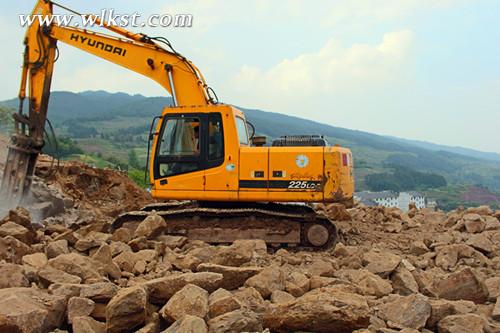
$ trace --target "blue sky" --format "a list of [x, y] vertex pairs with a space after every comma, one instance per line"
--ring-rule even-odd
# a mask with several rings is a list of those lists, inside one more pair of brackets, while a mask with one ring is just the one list
[[[68, 6], [85, 13], [97, 13], [103, 8], [115, 8], [119, 13], [139, 12], [145, 17], [154, 13], [190, 13], [194, 15], [194, 28], [161, 28], [133, 29], [169, 38], [176, 48], [193, 61], [201, 70], [222, 101], [250, 108], [257, 108], [307, 118], [337, 126], [394, 136], [472, 148], [500, 153], [500, 19], [500, 2], [492, 0], [361, 0], [313, 1], [299, 0], [277, 1], [250, 0], [116, 1], [94, 1], [59, 0]], [[60, 46], [61, 56], [55, 70], [53, 89], [74, 91], [95, 90], [122, 91], [150, 96], [165, 95], [160, 87], [144, 78], [65, 46]], [[18, 24], [18, 14], [29, 12], [35, 3], [30, 1], [4, 2], [0, 4], [0, 33], [2, 44], [0, 100], [16, 96], [20, 73], [23, 29]]]

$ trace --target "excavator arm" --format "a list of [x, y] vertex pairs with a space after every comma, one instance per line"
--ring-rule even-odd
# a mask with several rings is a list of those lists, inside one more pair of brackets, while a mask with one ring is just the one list
[[[57, 42], [62, 42], [143, 75], [155, 81], [165, 88], [173, 100], [174, 106], [207, 105], [216, 103], [199, 70], [188, 60], [174, 50], [166, 39], [149, 37], [145, 35], [132, 33], [122, 28], [103, 23], [103, 27], [121, 36], [117, 37], [78, 28], [59, 26], [53, 23], [49, 25], [42, 25], [36, 20], [28, 29], [24, 41], [25, 49], [19, 98], [19, 111], [14, 115], [15, 131], [12, 137], [0, 191], [1, 199], [11, 205], [19, 204], [29, 190], [37, 158], [44, 145], [44, 131], [49, 101], [53, 69], [58, 56]], [[52, 16], [55, 3], [45, 0], [39, 0], [31, 14], [48, 18]], [[23, 106], [28, 93], [29, 111], [24, 113]], [[100, 20], [96, 19], [96, 25], [101, 24]], [[160, 42], [164, 43], [169, 49], [163, 47]]]

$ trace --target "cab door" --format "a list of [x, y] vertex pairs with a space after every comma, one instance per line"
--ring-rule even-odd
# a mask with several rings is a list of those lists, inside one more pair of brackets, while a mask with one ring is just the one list
[[162, 128], [160, 134], [160, 139], [158, 143], [155, 167], [155, 179], [159, 181], [159, 189], [163, 190], [204, 191], [204, 170], [206, 167], [207, 153], [208, 145], [204, 142], [202, 134], [207, 132], [207, 115], [199, 113], [186, 113], [184, 114], [168, 114], [164, 116]]

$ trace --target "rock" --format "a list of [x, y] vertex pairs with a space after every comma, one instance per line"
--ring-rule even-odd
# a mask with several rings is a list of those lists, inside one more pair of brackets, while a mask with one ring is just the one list
[[478, 263], [480, 265], [486, 266], [489, 261], [484, 255], [470, 246], [463, 244], [454, 244], [441, 247], [437, 250], [437, 254], [435, 260], [435, 264], [440, 267], [446, 270], [450, 270], [454, 268], [457, 264], [460, 259], [465, 258], [471, 258], [475, 259]]
[[240, 302], [228, 291], [221, 288], [210, 294], [208, 302], [209, 309], [208, 313], [210, 318], [213, 318], [229, 312], [234, 311], [241, 308]]
[[366, 267], [365, 268], [371, 272], [383, 276], [381, 277], [386, 277], [394, 271], [401, 261], [401, 258], [398, 256], [389, 252], [373, 249], [363, 255], [363, 263]]
[[146, 217], [138, 226], [134, 233], [134, 238], [142, 237], [146, 237], [148, 239], [152, 239], [156, 237], [162, 233], [166, 229], [167, 225], [165, 221], [160, 215], [153, 214]]
[[174, 294], [160, 311], [160, 315], [169, 322], [174, 322], [186, 315], [193, 315], [201, 318], [205, 318], [208, 312], [208, 292], [201, 288], [192, 284], [188, 284], [175, 294]]
[[284, 291], [278, 290], [276, 290], [272, 292], [270, 299], [272, 303], [276, 304], [285, 303], [295, 300], [295, 297], [288, 293]]
[[146, 321], [147, 317], [147, 293], [142, 287], [131, 287], [129, 288], [121, 289], [109, 302], [106, 308], [106, 333], [118, 333], [132, 330], [143, 325]]
[[221, 288], [228, 290], [236, 289], [240, 287], [244, 284], [246, 280], [255, 275], [261, 272], [264, 268], [256, 267], [240, 267], [224, 266], [215, 264], [205, 263], [201, 263], [197, 268], [198, 271], [207, 272], [219, 273], [223, 275], [223, 279], [221, 284]]
[[331, 262], [319, 259], [317, 259], [312, 261], [312, 263], [304, 265], [303, 268], [304, 272], [309, 276], [320, 276], [331, 277], [335, 274], [335, 270]]
[[86, 286], [84, 285], [78, 284], [58, 283], [54, 283], [49, 286], [48, 291], [50, 294], [59, 296], [63, 296], [68, 300], [72, 297], [76, 297], [80, 296], [81, 290]]
[[474, 213], [469, 213], [471, 214], [466, 214], [463, 216], [464, 224], [466, 231], [470, 233], [478, 233], [482, 232], [485, 228], [486, 224], [483, 218], [479, 215]]
[[167, 329], [161, 333], [207, 333], [208, 331], [207, 326], [204, 320], [196, 316], [186, 315], [182, 319], [178, 320]]
[[284, 290], [285, 286], [285, 275], [283, 271], [280, 267], [271, 266], [264, 268], [261, 272], [250, 278], [245, 282], [245, 286], [254, 288], [259, 291], [263, 298], [268, 298], [274, 290]]
[[487, 288], [489, 296], [489, 300], [493, 302], [497, 299], [498, 296], [500, 296], [500, 277], [496, 275], [496, 277], [489, 278], [485, 280], [485, 284]]
[[477, 214], [482, 216], [493, 215], [494, 213], [494, 212], [490, 207], [486, 205], [483, 205], [478, 207], [474, 207], [466, 208], [468, 209], [464, 212], [467, 214]]
[[285, 331], [303, 331], [347, 333], [358, 329], [367, 327], [370, 319], [368, 305], [364, 297], [356, 294], [346, 293], [330, 289], [329, 287], [312, 290], [294, 301], [276, 305], [268, 310], [264, 315], [264, 326], [274, 331], [284, 332]]
[[74, 322], [74, 318], [84, 316], [89, 316], [93, 311], [95, 307], [95, 303], [91, 300], [86, 298], [80, 297], [71, 297], [68, 302], [67, 308], [67, 312], [68, 322], [70, 324]]
[[79, 317], [75, 317], [72, 325], [73, 333], [106, 333], [106, 324], [100, 322], [88, 316], [83, 316]]
[[11, 236], [6, 236], [8, 237], [0, 238], [0, 260], [5, 260], [8, 262], [17, 264], [21, 263], [22, 257], [33, 252], [30, 247], [24, 243]]
[[267, 252], [267, 247], [264, 241], [260, 240], [235, 240], [231, 246], [221, 247], [216, 252], [211, 261], [212, 263], [225, 266], [240, 266], [250, 261], [256, 257], [260, 257], [264, 256]]
[[496, 301], [495, 306], [492, 313], [492, 318], [497, 321], [500, 321], [500, 296], [498, 296]]
[[484, 303], [488, 298], [488, 291], [483, 281], [472, 269], [467, 267], [457, 272], [452, 273], [434, 281], [432, 288], [438, 297], [450, 300], [469, 300], [475, 303]]
[[[113, 262], [123, 271], [134, 273], [140, 270], [139, 265], [148, 265], [147, 264], [158, 259], [158, 253], [154, 250], [145, 249], [134, 253], [132, 252], [123, 252], [113, 258]], [[138, 266], [137, 262], [140, 262]]]
[[472, 235], [466, 243], [468, 245], [469, 245], [478, 250], [485, 253], [489, 253], [493, 251], [493, 242], [487, 237], [486, 233], [482, 232], [484, 233], [476, 234]]
[[439, 333], [465, 333], [463, 332], [472, 333], [483, 333], [484, 331], [485, 322], [483, 318], [475, 314], [464, 314], [462, 315], [454, 315], [448, 316], [441, 320], [438, 324], [438, 329]]
[[401, 265], [396, 269], [396, 270], [391, 277], [392, 285], [395, 292], [399, 294], [404, 296], [420, 292], [419, 291], [419, 287], [412, 273], [408, 269]]
[[159, 314], [154, 312], [155, 313], [152, 313], [147, 322], [145, 326], [135, 332], [136, 333], [156, 333], [160, 332], [160, 326], [161, 326]]
[[263, 328], [261, 318], [255, 313], [249, 310], [243, 309], [239, 309], [241, 310], [232, 311], [211, 319], [208, 322], [209, 332], [214, 333], [237, 332], [262, 332]]
[[212, 292], [219, 288], [223, 279], [222, 274], [206, 272], [200, 272], [198, 273], [188, 273], [172, 275], [147, 281], [141, 284], [144, 287], [148, 294], [152, 303], [159, 304], [163, 304], [173, 296], [177, 292], [183, 288], [186, 284], [193, 284], [209, 292]]
[[50, 242], [47, 246], [45, 250], [46, 254], [49, 259], [54, 258], [62, 254], [66, 254], [70, 253], [68, 246], [68, 241], [65, 239], [61, 239], [56, 241]]
[[303, 273], [297, 272], [292, 272], [287, 278], [285, 284], [285, 290], [289, 293], [295, 297], [299, 297], [301, 296], [310, 290], [310, 282], [308, 278]]
[[92, 256], [93, 259], [99, 262], [103, 265], [105, 272], [112, 278], [116, 280], [121, 277], [121, 271], [119, 267], [112, 259], [110, 246], [107, 244], [102, 244], [99, 248]]
[[364, 295], [372, 295], [377, 297], [381, 297], [387, 295], [391, 293], [393, 289], [390, 282], [381, 278], [381, 277], [365, 269], [361, 269], [357, 270], [353, 269], [348, 269], [346, 270], [342, 270], [336, 273], [337, 276], [348, 280], [358, 287], [359, 291]]
[[56, 241], [65, 240], [69, 243], [68, 244], [73, 246], [78, 240], [75, 235], [75, 234], [72, 230], [68, 230], [56, 236], [53, 240], [56, 242]]
[[96, 302], [107, 302], [116, 296], [120, 288], [114, 284], [109, 282], [102, 282], [96, 283], [86, 285], [81, 289], [80, 296], [90, 299]]
[[421, 241], [413, 241], [410, 247], [410, 253], [416, 256], [419, 256], [424, 254], [430, 251], [428, 247]]
[[84, 281], [91, 281], [102, 280], [102, 277], [99, 271], [101, 269], [101, 265], [92, 259], [75, 253], [71, 253], [67, 254], [63, 254], [56, 257], [57, 258], [50, 259], [48, 265], [52, 267], [60, 270], [65, 272], [69, 274], [78, 276]]
[[254, 288], [250, 287], [248, 288], [240, 289], [234, 292], [234, 296], [237, 300], [243, 307], [251, 310], [257, 313], [261, 313], [267, 310], [267, 305], [259, 292]]
[[112, 241], [117, 242], [128, 243], [132, 238], [132, 233], [130, 229], [125, 227], [121, 227], [113, 232], [113, 234], [111, 238]]
[[31, 288], [8, 288], [4, 289], [0, 289], [0, 317], [5, 317], [8, 321], [10, 325], [22, 332], [37, 333], [45, 333], [62, 326], [66, 308], [66, 298], [59, 296], [50, 295], [43, 291]]
[[495, 217], [491, 216], [486, 216], [484, 217], [486, 226], [485, 225], [485, 230], [499, 230], [500, 228], [500, 220]]
[[13, 237], [26, 244], [32, 244], [34, 241], [35, 234], [30, 230], [19, 224], [12, 222], [6, 222], [0, 226], [0, 237], [4, 237], [9, 236]]
[[56, 283], [69, 284], [77, 284], [81, 283], [82, 279], [78, 276], [69, 274], [63, 271], [54, 268], [50, 266], [46, 266], [41, 268], [37, 273], [40, 282], [46, 286]]
[[105, 243], [111, 238], [110, 234], [94, 231], [90, 231], [86, 236], [76, 242], [74, 246], [78, 251], [83, 252], [95, 247], [98, 247]]
[[[6, 219], [6, 223], [8, 221], [13, 222], [22, 226], [30, 230], [34, 230], [33, 229], [31, 222], [31, 218], [29, 212], [25, 208], [21, 207], [18, 207], [15, 209], [10, 210]], [[0, 224], [4, 224], [1, 221]]]
[[29, 282], [24, 273], [23, 267], [19, 265], [13, 264], [5, 263], [0, 265], [0, 288], [28, 287], [30, 286]]
[[450, 315], [463, 314], [474, 312], [476, 310], [476, 306], [473, 302], [467, 301], [453, 301], [438, 299], [432, 300], [432, 298], [429, 302], [431, 306], [431, 316], [428, 320], [426, 325], [428, 328], [435, 329], [439, 321], [446, 317]]
[[426, 297], [419, 294], [415, 294], [407, 296], [401, 296], [393, 301], [384, 304], [379, 307], [379, 317], [385, 320], [389, 327], [400, 328], [407, 328], [420, 329], [424, 327], [431, 314], [431, 307]]
[[160, 236], [156, 239], [164, 244], [169, 248], [173, 250], [177, 248], [181, 248], [188, 243], [188, 238], [184, 236], [164, 235]]
[[38, 252], [33, 254], [23, 256], [22, 259], [22, 263], [38, 269], [46, 265], [48, 261], [47, 256], [43, 253]]
[[117, 256], [122, 253], [127, 252], [132, 252], [132, 250], [129, 245], [122, 242], [111, 242], [110, 244], [111, 254], [113, 258]]

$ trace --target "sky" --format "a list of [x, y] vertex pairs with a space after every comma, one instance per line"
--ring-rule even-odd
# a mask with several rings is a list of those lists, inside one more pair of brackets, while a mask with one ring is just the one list
[[[262, 0], [168, 0], [136, 1], [58, 0], [63, 4], [82, 13], [99, 13], [102, 8], [112, 8], [123, 14], [138, 12], [144, 17], [153, 14], [193, 14], [193, 28], [135, 28], [131, 30], [168, 38], [176, 49], [194, 62], [223, 102], [249, 108], [256, 108], [306, 118], [335, 126], [400, 137], [500, 153], [500, 1], [494, 0]], [[163, 97], [167, 94], [159, 85], [138, 75], [65, 45], [59, 45], [61, 55], [56, 65], [52, 89], [69, 91], [102, 90]], [[20, 27], [18, 15], [30, 13], [35, 1], [3, 1], [0, 5], [0, 31], [2, 58], [0, 65], [0, 101], [17, 96], [22, 58], [24, 29]]]

